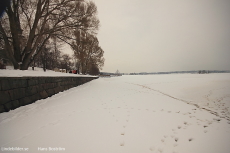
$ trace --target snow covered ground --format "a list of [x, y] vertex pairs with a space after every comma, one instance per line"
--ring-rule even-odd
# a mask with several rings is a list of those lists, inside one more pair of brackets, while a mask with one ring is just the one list
[[56, 148], [56, 152], [71, 153], [174, 153], [230, 153], [230, 148], [229, 144], [230, 140], [230, 74], [171, 74], [169, 75], [127, 76], [107, 78], [100, 78], [69, 90], [55, 95], [44, 100], [40, 100], [30, 105], [24, 106], [9, 112], [0, 114], [0, 145], [3, 152], [10, 152], [5, 149], [19, 149], [30, 150], [21, 152], [53, 152]]

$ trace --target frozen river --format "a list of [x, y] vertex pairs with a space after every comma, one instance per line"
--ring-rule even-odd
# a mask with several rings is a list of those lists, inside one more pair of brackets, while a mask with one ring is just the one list
[[51, 97], [17, 109], [9, 112], [0, 114], [0, 140], [1, 152], [9, 152], [10, 148], [14, 152], [48, 152], [56, 151], [66, 153], [128, 153], [164, 153], [174, 152], [181, 153], [225, 153], [230, 152], [229, 144], [230, 140], [230, 74], [168, 74], [162, 75], [126, 76], [106, 78], [100, 78], [69, 90], [55, 95]]

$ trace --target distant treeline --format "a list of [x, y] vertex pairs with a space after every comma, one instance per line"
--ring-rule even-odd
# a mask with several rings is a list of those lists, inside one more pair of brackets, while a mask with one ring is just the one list
[[[216, 73], [230, 73], [230, 70], [220, 70], [222, 71], [218, 70], [197, 70], [195, 71], [178, 71], [162, 72], [148, 72], [132, 73], [119, 73], [122, 75], [149, 75], [164, 74], [183, 74], [187, 73], [194, 74], [201, 74]], [[100, 74], [103, 75], [116, 75], [116, 73], [101, 72]]]

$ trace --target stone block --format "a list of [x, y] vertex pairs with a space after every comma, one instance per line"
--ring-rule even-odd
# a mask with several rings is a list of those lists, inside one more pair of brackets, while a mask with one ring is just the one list
[[21, 82], [20, 81], [22, 80], [18, 79], [11, 78], [9, 83], [11, 88], [11, 89], [20, 88]]
[[10, 101], [11, 101], [10, 95], [9, 92], [5, 91], [0, 91], [0, 105], [4, 104]]
[[64, 88], [64, 90], [68, 90], [69, 88], [67, 84], [66, 86], [64, 86], [63, 90]]
[[20, 107], [21, 106], [25, 106], [23, 105], [31, 104], [33, 102], [31, 98], [27, 97], [25, 97], [19, 100]]
[[60, 86], [65, 86], [65, 82], [60, 82]]
[[55, 77], [57, 78], [53, 78], [54, 82], [61, 82], [62, 80], [62, 78], [60, 77]]
[[40, 93], [38, 93], [29, 97], [32, 101], [33, 102], [34, 102], [41, 99]]
[[48, 96], [47, 92], [45, 90], [41, 92], [40, 93], [40, 97], [43, 99], [47, 98]]
[[45, 78], [41, 77], [42, 78], [38, 78], [38, 83], [40, 84], [44, 84], [45, 82]]
[[60, 92], [64, 91], [64, 87], [62, 86], [58, 86], [60, 87], [54, 88], [55, 94]]
[[81, 83], [78, 82], [80, 81], [76, 79], [74, 82], [74, 85], [77, 86]]
[[71, 85], [72, 83], [72, 81], [70, 81], [69, 80], [68, 85]]
[[19, 89], [14, 89], [13, 92], [13, 96], [11, 93], [11, 100], [14, 100], [19, 99], [25, 97], [26, 93], [25, 95], [25, 90], [27, 89], [24, 88], [17, 88]]
[[21, 87], [24, 88], [28, 87], [27, 80], [25, 79], [21, 79]]
[[35, 78], [30, 78], [32, 79], [28, 79], [28, 86], [33, 86], [38, 84], [38, 80]]
[[7, 112], [11, 110], [12, 108], [13, 110], [13, 106], [11, 102], [6, 103], [4, 105], [5, 111], [7, 111]]
[[52, 76], [50, 84], [51, 83], [55, 83], [56, 81]]
[[54, 90], [55, 94], [59, 92], [59, 90], [60, 92], [59, 87], [58, 87], [54, 88]]
[[3, 90], [7, 90], [11, 89], [9, 81], [10, 80], [4, 79], [2, 80], [1, 81], [1, 89]]
[[52, 77], [49, 77], [45, 78], [45, 80], [46, 83], [51, 83], [55, 82], [54, 78]]
[[14, 99], [14, 94], [13, 90], [8, 90], [8, 92], [12, 101], [13, 97]]
[[49, 97], [55, 94], [55, 93], [54, 89], [47, 89], [46, 91]]
[[6, 112], [5, 111], [4, 106], [2, 105], [0, 105], [0, 113]]
[[43, 84], [42, 83], [42, 87], [44, 90], [48, 89], [48, 87], [47, 83]]
[[26, 96], [30, 96], [35, 94], [39, 91], [37, 91], [37, 86], [28, 86], [30, 87], [26, 88], [25, 93]]
[[58, 87], [58, 83], [53, 83], [53, 88], [54, 88]]
[[13, 101], [11, 102], [13, 107], [12, 108], [14, 109], [20, 107], [20, 104], [18, 100]]
[[63, 92], [65, 90], [64, 86], [60, 86], [62, 87], [58, 87], [60, 88], [60, 92]]
[[48, 83], [47, 85], [47, 89], [49, 89], [53, 88], [53, 83]]
[[50, 89], [55, 87], [55, 83], [50, 83], [50, 87], [52, 87]]
[[44, 90], [41, 84], [39, 84], [35, 87], [37, 88], [37, 92], [40, 92]]
[[62, 82], [58, 82], [57, 85], [59, 88], [61, 86]]
[[25, 97], [26, 93], [25, 95], [26, 88], [19, 88], [20, 98], [21, 98]]

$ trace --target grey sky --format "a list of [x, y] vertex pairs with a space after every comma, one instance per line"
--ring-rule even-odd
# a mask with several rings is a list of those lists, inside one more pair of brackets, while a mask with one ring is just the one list
[[115, 72], [117, 69], [121, 72], [147, 72], [166, 71], [189, 70], [197, 70], [201, 69], [212, 70], [230, 70], [230, 0], [94, 0], [98, 8], [98, 15], [101, 26], [98, 35], [100, 45], [105, 51], [104, 56], [106, 60], [102, 71], [107, 72]]

